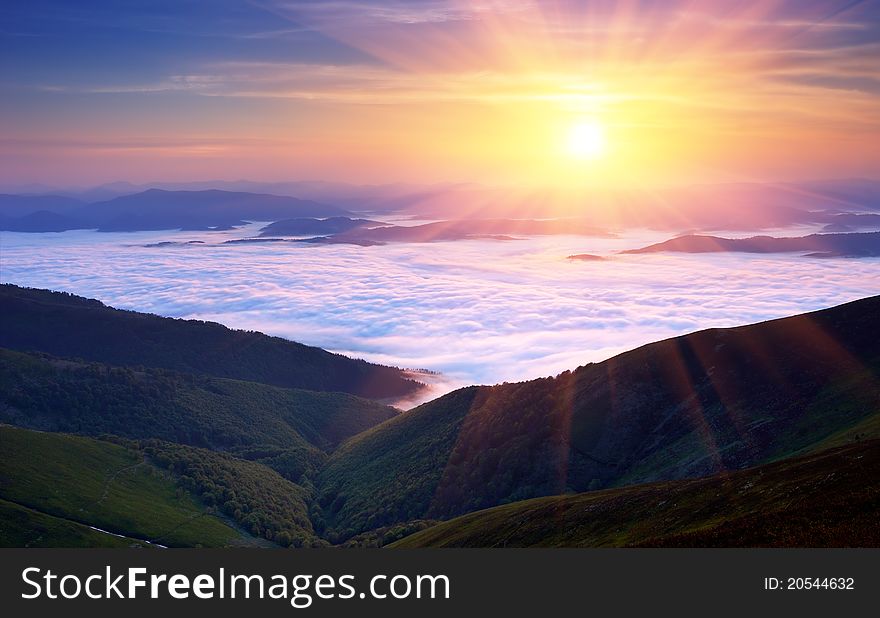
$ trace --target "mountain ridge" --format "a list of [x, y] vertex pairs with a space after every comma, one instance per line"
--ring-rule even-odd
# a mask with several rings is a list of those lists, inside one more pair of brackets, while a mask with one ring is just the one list
[[296, 482], [303, 475], [311, 476], [328, 452], [346, 439], [399, 413], [395, 409], [347, 394], [287, 389], [256, 383], [180, 373], [162, 369], [118, 367], [59, 358], [40, 353], [21, 353], [0, 348], [0, 421], [31, 429], [96, 436], [108, 434], [130, 439], [157, 439], [232, 453], [240, 458], [261, 461]]
[[355, 436], [334, 451], [319, 475], [320, 500], [329, 527], [343, 537], [410, 519], [444, 519], [479, 509], [534, 497], [698, 476], [754, 465], [791, 454], [865, 419], [880, 406], [880, 338], [876, 319], [880, 312], [880, 295], [808, 314], [728, 329], [710, 329], [642, 346], [603, 362], [587, 365], [552, 378], [488, 387], [468, 387], [438, 398]]
[[66, 197], [0, 195], [0, 230], [27, 232], [54, 232], [78, 229], [94, 229], [105, 232], [123, 232], [178, 229], [195, 230], [219, 230], [244, 225], [246, 221], [271, 221], [301, 217], [339, 217], [352, 215], [348, 210], [314, 201], [279, 195], [212, 189], [193, 191], [174, 191], [152, 188], [138, 193], [128, 194], [90, 203], [83, 203]]
[[137, 365], [170, 369], [183, 372], [259, 382], [276, 386], [309, 390], [345, 392], [373, 399], [393, 399], [413, 394], [424, 387], [399, 369], [377, 365], [325, 351], [321, 349], [251, 331], [232, 330], [217, 323], [169, 318], [111, 308], [98, 301], [64, 293], [0, 284], [0, 311], [5, 317], [0, 323], [0, 347], [23, 351], [39, 351], [62, 357], [75, 357], [116, 365]]
[[390, 545], [399, 548], [454, 547], [745, 547], [772, 546], [801, 547], [876, 547], [880, 542], [875, 523], [880, 509], [880, 441], [876, 439], [742, 470], [694, 479], [653, 483], [579, 494], [532, 499], [470, 513], [415, 533]]
[[847, 233], [832, 233], [812, 234], [801, 237], [785, 237], [757, 236], [733, 239], [704, 235], [686, 235], [637, 249], [623, 251], [624, 254], [641, 254], [667, 251], [691, 253], [736, 252], [756, 253], [809, 252], [808, 257], [873, 257], [880, 256], [880, 232], [851, 232]]

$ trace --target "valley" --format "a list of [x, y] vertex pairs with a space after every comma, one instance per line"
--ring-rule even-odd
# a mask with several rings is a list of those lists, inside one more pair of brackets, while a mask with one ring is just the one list
[[[0, 416], [4, 463], [0, 467], [0, 541], [4, 544], [222, 546], [271, 544], [285, 546], [473, 546], [730, 545], [781, 545], [840, 544], [846, 537], [845, 520], [858, 527], [877, 507], [874, 467], [880, 414], [880, 338], [877, 330], [880, 296], [806, 314], [735, 328], [705, 330], [648, 345], [544, 379], [463, 388], [403, 412], [354, 394], [286, 387], [278, 383], [334, 386], [317, 380], [309, 362], [351, 362], [316, 349], [205, 323], [120, 312], [88, 299], [4, 285], [0, 299], [5, 314], [0, 333]], [[265, 354], [301, 354], [302, 360], [269, 366], [248, 361], [251, 347]], [[821, 531], [799, 523], [832, 511], [842, 514]], [[391, 377], [393, 370], [361, 362], [356, 367]], [[765, 513], [774, 526], [755, 529], [754, 514]], [[221, 353], [226, 340], [236, 341], [235, 356]], [[836, 478], [843, 484], [828, 486], [823, 478]]]

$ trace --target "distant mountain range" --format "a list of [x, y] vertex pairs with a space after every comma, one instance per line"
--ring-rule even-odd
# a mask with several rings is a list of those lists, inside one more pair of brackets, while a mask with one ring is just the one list
[[316, 237], [294, 241], [321, 244], [351, 244], [369, 246], [398, 242], [419, 243], [489, 238], [507, 240], [514, 239], [511, 235], [530, 236], [571, 234], [601, 237], [613, 237], [611, 233], [600, 229], [581, 219], [530, 220], [518, 219], [473, 219], [437, 222], [407, 226], [386, 224], [375, 221], [339, 217], [324, 220], [298, 219], [277, 222], [263, 228], [259, 239], [236, 239], [228, 242], [233, 243], [261, 241], [274, 237], [315, 235]]
[[247, 221], [273, 221], [298, 217], [333, 217], [351, 215], [347, 210], [326, 204], [284, 196], [214, 190], [192, 191], [168, 191], [157, 189], [150, 189], [139, 193], [117, 197], [106, 201], [87, 204], [66, 198], [47, 196], [0, 196], [0, 230], [30, 232], [54, 232], [75, 229], [96, 229], [107, 232], [121, 232], [174, 229], [194, 230], [226, 229], [243, 224]]
[[513, 235], [529, 236], [534, 235], [553, 235], [566, 234], [609, 237], [614, 235], [582, 219], [566, 219], [547, 220], [513, 219], [472, 219], [453, 221], [443, 221], [412, 226], [360, 227], [344, 233], [334, 235], [331, 239], [335, 242], [351, 242], [357, 244], [365, 242], [378, 243], [401, 242], [426, 242], [460, 240], [484, 238], [504, 238]]
[[0, 215], [6, 220], [12, 220], [41, 212], [52, 212], [58, 215], [66, 215], [85, 206], [86, 202], [74, 198], [51, 195], [22, 195], [0, 194]]
[[220, 325], [115, 310], [76, 296], [4, 285], [0, 291], [0, 401], [0, 431], [0, 545], [84, 546], [163, 545], [375, 546], [395, 542], [401, 546], [588, 546], [877, 545], [880, 393], [880, 295], [813, 313], [735, 328], [707, 330], [651, 344], [552, 378], [461, 389], [403, 413], [355, 395], [386, 396], [420, 387], [401, 372], [255, 333], [228, 330]]
[[59, 190], [44, 186], [10, 187], [20, 194], [0, 196], [0, 229], [37, 232], [79, 228], [123, 231], [139, 229], [223, 229], [243, 221], [339, 217], [356, 212], [450, 220], [491, 219], [545, 219], [549, 213], [558, 218], [583, 218], [586, 225], [600, 229], [645, 228], [674, 231], [761, 230], [806, 224], [827, 226], [827, 232], [846, 232], [879, 227], [875, 213], [880, 212], [880, 181], [864, 179], [842, 179], [794, 183], [720, 183], [643, 191], [631, 189], [579, 192], [562, 189], [537, 190], [492, 188], [468, 183], [361, 185], [327, 182], [282, 182], [222, 181], [135, 184], [120, 182], [84, 190]]
[[693, 235], [682, 236], [642, 248], [623, 252], [631, 254], [666, 252], [705, 253], [729, 252], [764, 253], [799, 252], [804, 253], [811, 257], [873, 257], [880, 256], [880, 232], [861, 233], [815, 234], [802, 237], [784, 238], [761, 236], [738, 239], [732, 239], [713, 236]]
[[827, 222], [823, 229], [824, 232], [834, 233], [851, 232], [863, 229], [880, 229], [880, 214], [832, 214], [827, 217]]
[[[834, 215], [880, 212], [880, 181], [863, 179], [842, 179], [801, 183], [721, 183], [646, 190], [630, 189], [574, 191], [565, 188], [541, 190], [495, 188], [469, 184], [417, 187], [390, 187], [380, 191], [366, 191], [359, 205], [366, 210], [416, 216], [427, 219], [543, 219], [550, 213], [559, 218], [586, 218], [595, 227], [606, 229], [644, 228], [673, 231], [690, 230], [710, 231], [721, 230], [753, 231], [806, 224], [830, 224]], [[358, 210], [357, 203], [334, 201], [332, 191], [324, 191], [325, 200]]]
[[331, 217], [326, 219], [308, 218], [285, 219], [269, 224], [261, 229], [260, 237], [309, 236], [323, 236], [339, 234], [366, 227], [374, 227], [387, 225], [381, 222], [364, 219], [354, 219], [347, 217]]

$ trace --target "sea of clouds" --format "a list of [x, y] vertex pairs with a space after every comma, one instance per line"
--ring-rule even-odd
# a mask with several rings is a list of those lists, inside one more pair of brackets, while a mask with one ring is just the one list
[[[0, 281], [65, 291], [99, 299], [112, 306], [164, 315], [218, 321], [231, 327], [258, 330], [375, 362], [441, 372], [432, 396], [461, 385], [495, 383], [551, 375], [656, 340], [710, 327], [732, 326], [809, 311], [880, 293], [880, 259], [814, 259], [786, 254], [668, 254], [618, 255], [614, 252], [666, 239], [669, 235], [640, 231], [613, 240], [570, 236], [536, 237], [511, 241], [477, 240], [368, 247], [287, 243], [222, 245], [222, 240], [254, 236], [259, 224], [228, 232], [179, 232], [19, 234], [4, 232], [0, 236]], [[568, 255], [586, 252], [610, 257], [604, 261], [570, 261]], [[146, 247], [153, 242], [203, 240], [206, 244]]]

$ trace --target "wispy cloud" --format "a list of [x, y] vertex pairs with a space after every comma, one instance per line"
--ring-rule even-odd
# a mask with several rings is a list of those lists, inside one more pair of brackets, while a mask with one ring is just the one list
[[307, 23], [327, 25], [345, 23], [356, 23], [363, 27], [376, 23], [399, 24], [437, 24], [478, 19], [490, 14], [509, 13], [518, 13], [537, 5], [533, 2], [525, 0], [463, 2], [447, 0], [369, 0], [361, 2], [349, 2], [333, 0], [304, 3], [285, 0], [269, 1], [259, 4], [268, 9]]
[[164, 155], [169, 154], [203, 156], [219, 156], [230, 150], [245, 148], [255, 149], [278, 145], [275, 141], [261, 139], [197, 138], [135, 137], [104, 139], [67, 139], [61, 137], [57, 138], [22, 139], [0, 139], [0, 153], [26, 153], [51, 149], [58, 152], [103, 153], [116, 154], [141, 152]]

